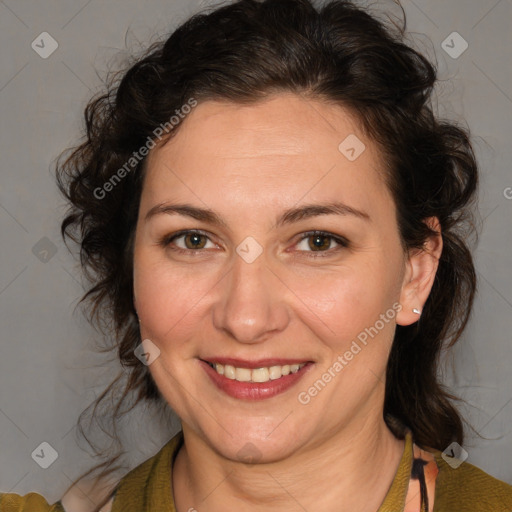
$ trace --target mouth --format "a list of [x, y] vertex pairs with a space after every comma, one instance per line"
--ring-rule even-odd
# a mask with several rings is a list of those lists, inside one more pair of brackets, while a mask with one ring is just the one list
[[235, 380], [239, 382], [243, 382], [264, 383], [282, 378], [284, 376], [296, 373], [308, 363], [306, 362], [281, 365], [264, 366], [257, 368], [238, 367], [228, 364], [215, 363], [208, 361], [204, 361], [219, 374], [231, 380]]
[[256, 361], [246, 361], [229, 358], [213, 359], [198, 359], [201, 365], [215, 387], [226, 394], [236, 399], [253, 400], [261, 400], [273, 397], [287, 391], [303, 378], [306, 373], [314, 367], [313, 361], [279, 359], [268, 359]]

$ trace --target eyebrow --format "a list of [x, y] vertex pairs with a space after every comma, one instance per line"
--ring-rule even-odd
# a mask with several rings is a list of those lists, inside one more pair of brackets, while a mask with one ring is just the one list
[[[340, 202], [329, 202], [331, 203], [311, 204], [307, 204], [299, 207], [295, 207], [287, 210], [280, 215], [273, 227], [279, 227], [313, 217], [324, 215], [340, 215], [345, 216], [349, 215], [367, 221], [371, 221], [370, 216], [365, 212]], [[228, 228], [227, 224], [220, 216], [210, 209], [196, 207], [189, 204], [179, 204], [161, 203], [151, 208], [147, 213], [145, 217], [145, 222], [160, 214], [176, 214], [189, 217], [199, 221]]]

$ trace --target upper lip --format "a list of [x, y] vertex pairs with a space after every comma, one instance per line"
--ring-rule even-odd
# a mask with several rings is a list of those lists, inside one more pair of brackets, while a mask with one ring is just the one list
[[224, 365], [229, 365], [240, 368], [256, 369], [258, 368], [288, 365], [312, 362], [306, 359], [273, 358], [268, 358], [256, 360], [246, 360], [228, 357], [208, 357], [201, 359], [208, 363], [216, 363]]

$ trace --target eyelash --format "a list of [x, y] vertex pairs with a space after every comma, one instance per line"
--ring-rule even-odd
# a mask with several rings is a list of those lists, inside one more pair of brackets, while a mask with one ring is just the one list
[[[204, 236], [209, 239], [211, 239], [206, 232], [199, 230], [183, 230], [173, 234], [162, 237], [159, 243], [162, 247], [171, 249], [174, 252], [181, 254], [192, 255], [206, 250], [208, 249], [184, 249], [176, 247], [171, 247], [171, 243], [178, 238], [182, 237], [189, 234], [195, 234]], [[315, 236], [323, 236], [332, 239], [342, 247], [340, 248], [347, 248], [351, 245], [346, 239], [325, 231], [314, 230], [303, 233], [297, 244], [310, 237]], [[318, 258], [331, 256], [336, 249], [329, 249], [325, 251], [299, 251], [302, 252], [309, 253], [307, 257]]]

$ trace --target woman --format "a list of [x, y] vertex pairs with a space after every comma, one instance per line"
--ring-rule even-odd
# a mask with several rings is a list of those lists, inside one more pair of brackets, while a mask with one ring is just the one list
[[[402, 42], [403, 31], [392, 30], [349, 1], [333, 1], [317, 9], [307, 0], [241, 0], [188, 20], [164, 42], [156, 45], [86, 110], [87, 139], [58, 169], [59, 186], [73, 207], [61, 231], [81, 244], [82, 261], [94, 284], [87, 295], [94, 313], [115, 325], [120, 360], [129, 373], [122, 400], [134, 390], [140, 399], [169, 405], [181, 419], [182, 430], [157, 453], [100, 495], [91, 494], [101, 511], [272, 511], [276, 510], [379, 511], [512, 511], [512, 488], [461, 459], [462, 419], [436, 377], [440, 350], [460, 338], [470, 315], [476, 283], [472, 258], [462, 234], [469, 225], [478, 182], [477, 166], [468, 134], [462, 128], [435, 118], [428, 103], [437, 75], [429, 61]], [[26, 496], [3, 494], [1, 511], [76, 511], [70, 494], [52, 506], [34, 492]]]

